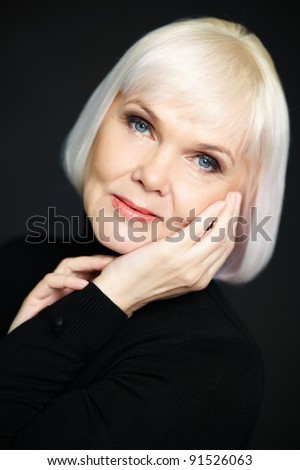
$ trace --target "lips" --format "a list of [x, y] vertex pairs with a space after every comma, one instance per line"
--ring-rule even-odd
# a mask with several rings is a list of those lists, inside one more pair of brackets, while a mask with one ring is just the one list
[[159, 216], [142, 207], [135, 204], [131, 201], [123, 196], [112, 194], [112, 203], [114, 207], [118, 209], [121, 214], [128, 218], [132, 218], [133, 217], [138, 218], [142, 218], [150, 222], [157, 218], [161, 219]]

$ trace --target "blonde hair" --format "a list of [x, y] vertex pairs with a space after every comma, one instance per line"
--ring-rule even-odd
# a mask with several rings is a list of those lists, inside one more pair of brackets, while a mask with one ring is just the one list
[[[152, 31], [141, 38], [128, 49], [91, 95], [62, 146], [63, 166], [68, 177], [79, 193], [82, 193], [83, 174], [86, 161], [100, 125], [108, 109], [119, 92], [128, 95], [139, 93], [152, 100], [160, 100], [174, 96], [179, 104], [189, 104], [196, 117], [201, 113], [210, 124], [220, 130], [231, 128], [239, 144], [239, 152], [248, 162], [249, 171], [242, 191], [243, 199], [241, 214], [246, 224], [238, 227], [237, 238], [243, 233], [247, 240], [243, 243], [236, 243], [233, 251], [214, 278], [231, 283], [242, 283], [253, 279], [269, 262], [275, 247], [283, 203], [289, 143], [289, 120], [287, 104], [281, 83], [269, 53], [255, 34], [251, 33], [242, 25], [217, 18], [202, 17], [189, 19], [181, 19]], [[255, 218], [258, 222], [265, 216], [271, 216], [266, 231], [269, 238], [253, 236], [253, 207], [255, 207]]]

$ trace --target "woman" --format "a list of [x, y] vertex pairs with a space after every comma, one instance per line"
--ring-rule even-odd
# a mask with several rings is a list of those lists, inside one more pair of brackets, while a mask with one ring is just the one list
[[[125, 53], [91, 96], [63, 146], [63, 161], [67, 176], [82, 196], [84, 209], [90, 223], [92, 243], [20, 244], [13, 242], [3, 249], [2, 318], [3, 333], [0, 345], [0, 434], [2, 448], [29, 449], [246, 449], [254, 428], [263, 396], [264, 374], [262, 360], [256, 342], [222, 295], [216, 280], [237, 284], [250, 281], [265, 267], [273, 253], [282, 207], [288, 150], [289, 126], [286, 100], [271, 58], [259, 39], [240, 25], [214, 18], [195, 18], [179, 20], [146, 34]], [[26, 270], [26, 279], [10, 268], [12, 255]]]

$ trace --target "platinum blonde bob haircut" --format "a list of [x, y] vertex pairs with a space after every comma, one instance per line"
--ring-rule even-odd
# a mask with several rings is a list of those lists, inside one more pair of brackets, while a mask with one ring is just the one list
[[[156, 29], [143, 36], [128, 49], [94, 91], [83, 108], [77, 120], [63, 143], [61, 153], [65, 173], [78, 192], [82, 195], [82, 186], [85, 164], [104, 116], [118, 93], [129, 95], [140, 93], [144, 97], [157, 102], [173, 97], [176, 103], [190, 105], [191, 115], [205, 119], [221, 133], [231, 131], [232, 140], [238, 139], [238, 151], [248, 164], [247, 177], [242, 186], [242, 206], [237, 230], [235, 248], [214, 278], [234, 284], [249, 282], [263, 270], [271, 258], [276, 242], [283, 205], [289, 145], [289, 121], [288, 108], [281, 83], [270, 55], [258, 37], [240, 24], [216, 18], [202, 17], [198, 18], [183, 18]], [[264, 229], [268, 236], [255, 233], [254, 226], [266, 216], [270, 217]]]

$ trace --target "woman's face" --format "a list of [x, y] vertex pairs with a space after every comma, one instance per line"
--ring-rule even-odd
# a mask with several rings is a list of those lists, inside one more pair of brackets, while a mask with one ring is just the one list
[[179, 107], [171, 101], [155, 104], [145, 102], [141, 96], [127, 97], [119, 94], [111, 105], [100, 127], [85, 168], [83, 191], [83, 200], [86, 213], [90, 218], [96, 238], [104, 245], [117, 252], [124, 253], [134, 250], [152, 241], [161, 239], [174, 232], [177, 227], [184, 227], [214, 201], [224, 199], [228, 191], [240, 189], [247, 170], [246, 161], [238, 156], [237, 148], [233, 146], [233, 135], [213, 129], [207, 123], [188, 118], [188, 108]]

